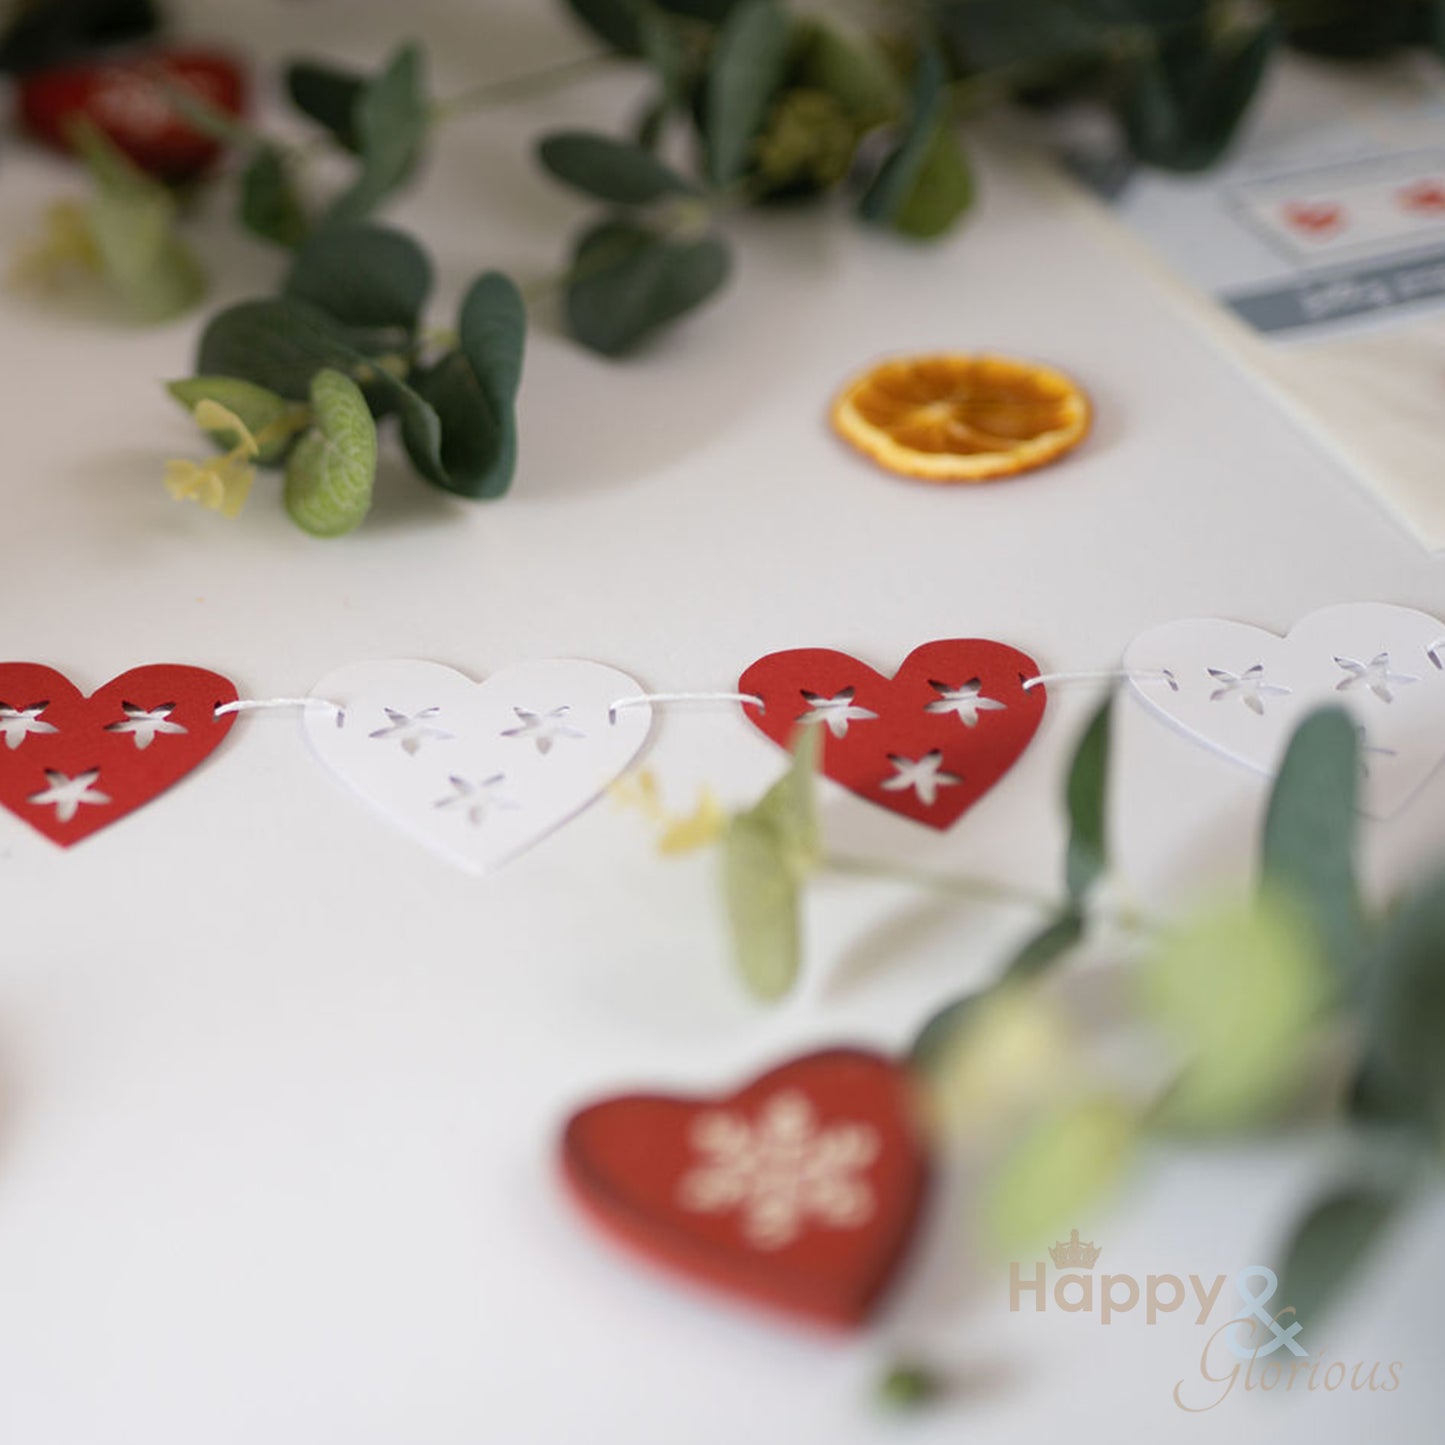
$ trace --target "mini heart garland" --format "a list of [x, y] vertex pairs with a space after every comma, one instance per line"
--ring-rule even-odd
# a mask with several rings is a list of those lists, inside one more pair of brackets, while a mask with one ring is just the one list
[[1362, 807], [1381, 819], [1395, 814], [1420, 789], [1445, 755], [1445, 628], [1438, 619], [1411, 609], [1376, 602], [1330, 606], [1306, 616], [1283, 638], [1262, 629], [1219, 619], [1176, 620], [1148, 631], [1131, 643], [1124, 656], [1126, 669], [1137, 674], [1169, 672], [1175, 686], [1135, 681], [1136, 695], [1159, 716], [1212, 750], [1266, 774], [1274, 774], [1294, 729], [1311, 710], [1328, 705], [1344, 706], [1360, 725], [1363, 767]]
[[651, 708], [641, 705], [613, 711], [612, 703], [639, 692], [635, 681], [616, 669], [587, 661], [543, 660], [517, 665], [477, 682], [450, 668], [418, 659], [355, 664], [335, 671], [317, 683], [316, 694], [342, 710], [310, 709], [304, 723], [314, 753], [347, 787], [419, 841], [462, 868], [481, 873], [511, 859], [589, 805], [623, 772], [645, 742], [651, 724]]
[[0, 663], [0, 804], [56, 844], [68, 848], [154, 799], [204, 760], [230, 731], [234, 715], [216, 716], [217, 707], [236, 699], [235, 687], [224, 676], [195, 667], [169, 664], [146, 666], [128, 671], [87, 697], [59, 671], [35, 663]]
[[579, 1201], [598, 1223], [643, 1255], [698, 1280], [807, 1318], [845, 1327], [861, 1324], [874, 1311], [908, 1251], [925, 1195], [929, 1164], [910, 1075], [900, 1063], [878, 1053], [842, 1048], [808, 1054], [779, 1066], [726, 1097], [701, 1099], [639, 1093], [606, 1099], [576, 1112], [565, 1127], [560, 1146], [562, 1168]]
[[748, 711], [751, 722], [777, 744], [788, 748], [799, 726], [817, 726], [825, 731], [820, 770], [853, 793], [892, 812], [938, 829], [949, 828], [1012, 767], [1037, 730], [1046, 703], [1043, 685], [1024, 686], [1040, 672], [1033, 660], [1017, 649], [986, 639], [930, 641], [911, 652], [891, 679], [848, 654], [824, 649], [799, 649], [773, 653], [752, 664], [741, 676], [739, 690], [758, 696], [764, 707]]

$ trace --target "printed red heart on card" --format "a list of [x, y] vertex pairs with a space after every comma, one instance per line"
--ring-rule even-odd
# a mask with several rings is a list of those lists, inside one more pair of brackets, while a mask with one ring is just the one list
[[154, 798], [194, 768], [219, 744], [234, 723], [234, 714], [215, 716], [217, 706], [237, 699], [235, 687], [221, 675], [186, 665], [153, 665], [127, 671], [87, 698], [62, 674], [48, 667], [27, 663], [0, 663], [0, 805], [64, 848], [109, 825]]
[[890, 680], [846, 653], [822, 649], [803, 649], [773, 653], [750, 666], [739, 681], [739, 691], [760, 697], [764, 707], [747, 709], [751, 721], [777, 744], [790, 746], [798, 726], [818, 726], [826, 730], [820, 768], [826, 775], [872, 803], [938, 829], [950, 828], [1013, 764], [1034, 736], [1045, 706], [1045, 687], [1024, 685], [1039, 674], [1035, 661], [1016, 649], [987, 639], [933, 641], [914, 650]]
[[1336, 203], [1325, 201], [1301, 201], [1287, 203], [1284, 208], [1285, 221], [1296, 231], [1308, 237], [1331, 235], [1345, 226], [1346, 215], [1344, 208]]
[[917, 1119], [912, 1078], [900, 1063], [876, 1053], [841, 1048], [805, 1055], [772, 1070], [726, 1098], [698, 1099], [656, 1095], [630, 1095], [604, 1100], [573, 1115], [560, 1147], [565, 1175], [585, 1208], [614, 1235], [655, 1261], [758, 1302], [835, 1325], [858, 1325], [872, 1312], [906, 1254], [924, 1198], [928, 1162]]

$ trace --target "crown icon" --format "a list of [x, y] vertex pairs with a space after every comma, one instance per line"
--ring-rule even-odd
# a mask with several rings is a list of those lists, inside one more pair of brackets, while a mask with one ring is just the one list
[[1100, 1247], [1090, 1242], [1081, 1242], [1078, 1230], [1074, 1228], [1068, 1241], [1060, 1241], [1048, 1249], [1056, 1267], [1072, 1269], [1077, 1268], [1092, 1269], [1102, 1251]]

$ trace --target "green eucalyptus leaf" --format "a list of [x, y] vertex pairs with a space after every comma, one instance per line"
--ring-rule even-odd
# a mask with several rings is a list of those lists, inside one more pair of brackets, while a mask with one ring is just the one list
[[821, 850], [815, 780], [822, 744], [819, 728], [800, 729], [788, 769], [752, 808], [732, 817], [723, 839], [723, 884], [734, 954], [741, 975], [752, 992], [766, 999], [780, 998], [792, 986], [801, 963], [801, 887], [818, 866]]
[[124, 308], [138, 321], [159, 323], [190, 309], [203, 295], [207, 285], [200, 263], [176, 234], [176, 202], [169, 189], [137, 168], [94, 124], [84, 120], [73, 127], [69, 134], [89, 173], [92, 190], [85, 204], [86, 221], [106, 285]]
[[397, 328], [409, 335], [419, 327], [433, 283], [432, 266], [422, 247], [401, 231], [368, 223], [329, 223], [313, 233], [298, 252], [282, 288], [285, 296], [312, 305], [348, 326], [363, 329]]
[[1133, 62], [1123, 107], [1123, 122], [1132, 151], [1143, 161], [1171, 170], [1198, 171], [1213, 165], [1229, 146], [1266, 72], [1278, 38], [1277, 26], [1267, 21], [1252, 29], [1231, 31], [1213, 42], [1207, 38], [1207, 28], [1162, 41], [1156, 50]]
[[1361, 759], [1358, 729], [1344, 710], [1330, 707], [1309, 715], [1294, 733], [1273, 786], [1264, 827], [1261, 868], [1263, 886], [1291, 895], [1308, 914], [1319, 934], [1319, 941], [1343, 977], [1358, 971], [1363, 925], [1355, 874], [1358, 793]]
[[9, 0], [0, 7], [0, 72], [22, 74], [74, 58], [78, 54], [154, 32], [163, 20], [152, 0], [46, 0]]
[[1364, 1082], [1370, 1116], [1424, 1125], [1438, 1139], [1445, 1137], [1445, 984], [1445, 870], [1438, 870], [1398, 906], [1379, 934], [1362, 971], [1368, 982], [1365, 1015]]
[[1075, 1225], [1116, 1186], [1136, 1146], [1138, 1119], [1124, 1101], [1102, 1094], [1070, 1100], [1036, 1119], [1013, 1144], [984, 1186], [983, 1213], [986, 1231], [996, 1250], [1003, 1256], [1022, 1257]]
[[307, 235], [309, 223], [304, 207], [290, 176], [283, 153], [277, 146], [266, 144], [255, 151], [241, 175], [239, 213], [242, 224], [254, 234], [289, 248], [297, 247]]
[[338, 536], [355, 529], [370, 509], [377, 464], [376, 426], [364, 395], [354, 381], [344, 373], [325, 368], [314, 377], [309, 393], [316, 428], [305, 435], [292, 451], [285, 474], [285, 504], [290, 517], [304, 530], [319, 537]]
[[651, 333], [700, 305], [722, 286], [729, 271], [729, 254], [722, 239], [710, 233], [694, 239], [676, 239], [629, 220], [608, 220], [583, 233], [574, 255], [565, 303], [569, 330], [580, 343], [605, 355], [618, 356], [632, 349]]
[[1419, 19], [1435, 0], [1276, 0], [1291, 45], [1303, 51], [1339, 60], [1369, 60], [1385, 56], [1416, 37]]
[[325, 128], [343, 148], [353, 153], [359, 153], [360, 145], [355, 116], [356, 104], [368, 81], [364, 75], [320, 62], [302, 61], [293, 63], [286, 69], [285, 82], [289, 96], [298, 109]]
[[1070, 828], [1066, 859], [1066, 884], [1071, 898], [1080, 899], [1108, 868], [1107, 809], [1112, 699], [1107, 699], [1095, 712], [1080, 738], [1068, 771], [1065, 796]]
[[537, 149], [542, 164], [561, 181], [597, 198], [621, 205], [647, 205], [675, 195], [699, 196], [696, 186], [663, 164], [644, 147], [586, 131], [560, 131], [544, 136]]
[[459, 322], [459, 346], [431, 369], [413, 378], [411, 389], [399, 387], [404, 443], [419, 471], [436, 485], [467, 497], [489, 499], [505, 494], [513, 478], [517, 456], [515, 401], [520, 382], [525, 342], [526, 310], [516, 285], [499, 273], [487, 273], [474, 283], [463, 302]]
[[1165, 932], [1138, 970], [1141, 1006], [1178, 1053], [1183, 1068], [1178, 1082], [1159, 1110], [1159, 1122], [1168, 1129], [1211, 1132], [1249, 1127], [1267, 1120], [1298, 1094], [1318, 1022], [1332, 996], [1329, 970], [1306, 919], [1288, 899], [1265, 896], [1251, 906], [1235, 906], [1190, 919]]
[[422, 157], [431, 123], [431, 109], [425, 86], [425, 64], [422, 49], [413, 43], [400, 47], [381, 74], [365, 84], [354, 105], [354, 119], [361, 170], [354, 183], [334, 202], [328, 217], [333, 222], [361, 220], [412, 177]]
[[1031, 0], [1023, 5], [1017, 0], [969, 0], [941, 8], [942, 31], [960, 71], [970, 73], [1022, 68], [1038, 72], [1051, 63], [1063, 63], [1096, 50], [1103, 44], [1107, 33], [1101, 17], [1068, 0]]
[[950, 110], [944, 65], [936, 49], [929, 48], [920, 58], [914, 83], [913, 112], [903, 136], [884, 161], [859, 202], [859, 214], [868, 221], [889, 226], [919, 238], [931, 238], [944, 232], [973, 202], [973, 185], [968, 163], [950, 127]]
[[196, 369], [198, 375], [236, 377], [266, 388], [289, 400], [308, 400], [311, 380], [320, 369], [330, 367], [355, 374], [368, 364], [367, 354], [357, 346], [355, 336], [326, 313], [292, 297], [242, 302], [212, 317], [201, 337]]
[[726, 188], [741, 178], [750, 163], [753, 144], [763, 127], [787, 73], [791, 36], [789, 19], [779, 0], [743, 0], [726, 15], [713, 50], [706, 81], [704, 126], [709, 176], [715, 185]]
[[730, 822], [722, 841], [723, 886], [733, 954], [739, 971], [750, 992], [768, 1001], [784, 996], [794, 984], [801, 964], [801, 902], [798, 881], [788, 865], [786, 850], [775, 829], [758, 817], [743, 813]]
[[637, 56], [643, 52], [642, 23], [642, 5], [639, 0], [565, 0], [568, 6], [574, 14], [589, 30], [613, 49], [623, 54]]
[[797, 41], [796, 85], [819, 90], [832, 97], [861, 131], [900, 117], [906, 104], [906, 92], [884, 50], [867, 33], [839, 21], [811, 18], [801, 22]]
[[[199, 376], [167, 383], [166, 390], [190, 413], [203, 401], [213, 401], [237, 416], [261, 447], [254, 461], [261, 465], [272, 465], [281, 460], [290, 448], [307, 409], [251, 382], [227, 376]], [[232, 428], [207, 433], [220, 450], [229, 451], [243, 440]]]
[[1395, 1218], [1403, 1201], [1393, 1192], [1367, 1185], [1340, 1189], [1318, 1200], [1295, 1226], [1280, 1276], [1282, 1282], [1276, 1300], [1281, 1309], [1294, 1309], [1293, 1319], [1312, 1332]]

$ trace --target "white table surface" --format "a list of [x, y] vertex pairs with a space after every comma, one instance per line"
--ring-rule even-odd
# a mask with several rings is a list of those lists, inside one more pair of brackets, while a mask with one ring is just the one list
[[[212, 760], [162, 801], [67, 853], [0, 817], [0, 1440], [6, 1445], [474, 1445], [478, 1442], [784, 1442], [1137, 1440], [1435, 1438], [1445, 1395], [1438, 1364], [1442, 1209], [1418, 1212], [1328, 1337], [1329, 1359], [1405, 1362], [1398, 1393], [1237, 1398], [1192, 1419], [1170, 1402], [1173, 1381], [1194, 1374], [1203, 1333], [1187, 1323], [1008, 1314], [1005, 1281], [958, 1267], [958, 1199], [944, 1195], [916, 1271], [875, 1331], [840, 1341], [802, 1334], [633, 1266], [578, 1220], [553, 1176], [555, 1130], [574, 1104], [627, 1085], [721, 1087], [808, 1045], [847, 1040], [901, 1046], [936, 1003], [986, 976], [1032, 920], [880, 886], [822, 886], [810, 908], [809, 974], [797, 998], [773, 1011], [749, 1003], [729, 974], [709, 860], [659, 861], [637, 817], [603, 804], [492, 879], [462, 876], [375, 820], [312, 763], [294, 717], [245, 718]], [[886, 670], [922, 640], [978, 634], [1023, 647], [1046, 669], [1110, 667], [1134, 632], [1177, 616], [1222, 614], [1278, 630], [1325, 603], [1368, 598], [1445, 611], [1445, 571], [1115, 251], [1019, 178], [995, 146], [977, 220], [939, 247], [912, 247], [812, 213], [737, 219], [738, 275], [724, 299], [624, 365], [588, 356], [543, 321], [530, 334], [518, 483], [503, 503], [470, 507], [425, 487], [389, 457], [375, 516], [356, 537], [324, 544], [297, 533], [262, 486], [239, 522], [170, 501], [158, 482], [164, 459], [196, 445], [158, 380], [187, 372], [198, 319], [132, 335], [0, 297], [4, 424], [0, 655], [57, 665], [86, 689], [146, 661], [194, 662], [227, 673], [245, 696], [297, 695], [345, 660], [423, 655], [481, 676], [518, 659], [564, 654], [616, 664], [656, 690], [727, 688], [756, 656], [794, 644], [843, 646]], [[821, 421], [839, 379], [876, 353], [974, 345], [1052, 359], [1080, 376], [1098, 401], [1098, 431], [1075, 460], [1023, 483], [961, 492], [899, 484], [843, 452]], [[488, 265], [539, 276], [586, 210], [536, 172], [528, 141], [549, 124], [621, 124], [637, 87], [619, 75], [456, 127], [394, 218], [436, 244], [442, 321], [469, 275]], [[1118, 1271], [1226, 1273], [1270, 1255], [1329, 1152], [1310, 1141], [1154, 1159], [1117, 1207], [1087, 1221]], [[1131, 703], [1121, 710], [1115, 831], [1129, 886], [1178, 898], [1245, 876], [1265, 784], [1173, 734]], [[829, 788], [826, 823], [838, 847], [1049, 886], [1059, 864], [1059, 768], [1094, 692], [1058, 689], [1033, 748], [960, 827], [939, 838]], [[415, 0], [404, 24], [431, 42], [441, 90], [529, 68], [585, 46], [550, 6]], [[185, 6], [196, 32], [253, 43], [268, 56], [317, 46], [373, 62], [399, 25], [389, 0]], [[780, 766], [773, 747], [726, 709], [668, 711], [646, 760], [679, 804], [706, 780], [731, 801], [753, 797]], [[1445, 773], [1404, 814], [1367, 830], [1365, 868], [1376, 892], [1395, 887], [1445, 844]], [[963, 1370], [972, 1386], [906, 1427], [870, 1407], [872, 1376], [894, 1353], [914, 1349]], [[0, 161], [0, 249], [12, 248], [70, 173], [13, 144]], [[271, 286], [280, 260], [219, 222], [201, 227], [226, 300]]]

